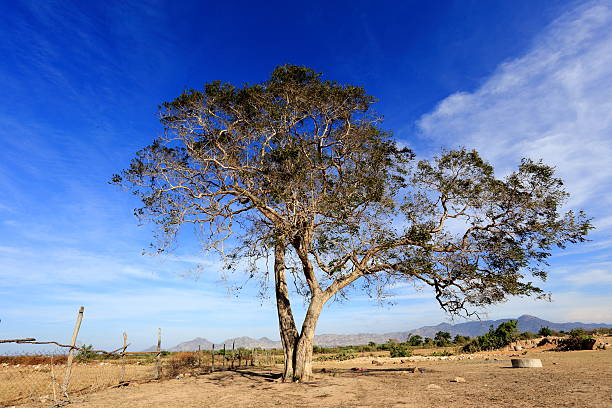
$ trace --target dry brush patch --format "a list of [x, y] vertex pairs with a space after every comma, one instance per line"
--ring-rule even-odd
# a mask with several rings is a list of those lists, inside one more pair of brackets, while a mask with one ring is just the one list
[[[22, 363], [11, 364], [5, 363], [0, 364], [0, 406], [28, 403], [46, 403], [62, 400], [61, 385], [64, 381], [66, 356], [53, 357], [53, 364], [49, 363], [28, 364]], [[68, 390], [68, 394], [72, 396], [100, 390], [128, 381], [146, 381], [154, 378], [154, 371], [151, 365], [112, 361], [93, 362], [73, 364]], [[49, 361], [39, 356], [18, 356], [21, 358], [10, 361], [37, 362]]]
[[[271, 368], [257, 367], [204, 375], [106, 391], [86, 396], [83, 401], [75, 404], [74, 408], [93, 408], [111, 406], [118, 408], [134, 408], [156, 406], [183, 408], [207, 406], [240, 407], [345, 407], [349, 406], [412, 407], [481, 407], [485, 406], [510, 407], [588, 406], [597, 408], [612, 406], [612, 388], [608, 380], [612, 375], [612, 350], [561, 353], [553, 352], [534, 352], [531, 356], [542, 359], [545, 367], [537, 369], [510, 369], [510, 352], [497, 352], [475, 355], [473, 359], [454, 360], [424, 359], [415, 363], [387, 357], [382, 358], [382, 366], [372, 366], [368, 357], [342, 361], [326, 361], [315, 363], [313, 381], [295, 384], [280, 383], [277, 379], [282, 371], [280, 365]], [[466, 381], [450, 382], [459, 376]], [[368, 370], [351, 370], [357, 366]]]

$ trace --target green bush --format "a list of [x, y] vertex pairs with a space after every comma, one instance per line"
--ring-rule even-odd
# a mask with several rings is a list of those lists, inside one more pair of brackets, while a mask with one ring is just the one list
[[596, 340], [593, 336], [586, 334], [583, 329], [575, 329], [570, 331], [569, 336], [559, 341], [558, 349], [567, 351], [572, 350], [592, 350]]
[[511, 320], [501, 324], [495, 329], [491, 326], [488, 333], [477, 337], [462, 347], [462, 350], [466, 352], [474, 352], [486, 350], [492, 350], [501, 348], [511, 343], [515, 339], [517, 330], [517, 320]]
[[536, 334], [531, 332], [521, 332], [517, 337], [517, 339], [522, 340], [529, 340], [534, 339], [540, 337]]
[[408, 357], [412, 356], [412, 352], [410, 348], [405, 344], [403, 343], [399, 343], [401, 344], [395, 344], [391, 345], [389, 349], [391, 358], [392, 357]]
[[450, 333], [441, 331], [439, 331], [435, 334], [434, 341], [435, 345], [438, 347], [442, 347], [447, 346], [451, 344], [451, 337]]
[[431, 356], [436, 356], [440, 357], [445, 356], [452, 356], [453, 354], [453, 353], [447, 350], [442, 350], [444, 351], [435, 351], [431, 353]]
[[553, 335], [553, 331], [548, 327], [541, 327], [539, 331], [538, 332], [539, 335], [542, 336], [546, 337], [551, 336]]
[[91, 345], [82, 345], [80, 350], [76, 357], [78, 361], [83, 362], [88, 361], [92, 359], [96, 356], [96, 353], [92, 352], [93, 348], [93, 345], [89, 344]]
[[407, 344], [411, 346], [420, 346], [423, 344], [423, 340], [422, 336], [418, 335], [413, 335], [409, 337], [407, 341]]
[[457, 345], [463, 345], [469, 342], [470, 340], [470, 336], [468, 336], [456, 335], [453, 340], [453, 343]]

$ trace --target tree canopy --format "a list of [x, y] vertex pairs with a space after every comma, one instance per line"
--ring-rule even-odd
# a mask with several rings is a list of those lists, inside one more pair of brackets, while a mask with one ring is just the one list
[[[274, 280], [281, 336], [289, 363], [284, 376], [300, 379], [308, 378], [315, 325], [324, 304], [358, 279], [379, 294], [388, 283], [401, 280], [432, 287], [441, 307], [451, 313], [472, 313], [476, 308], [500, 302], [512, 295], [546, 296], [531, 278], [545, 280], [547, 262], [553, 248], [583, 241], [591, 226], [584, 212], [560, 211], [568, 196], [551, 166], [525, 158], [514, 172], [502, 178], [476, 151], [465, 149], [443, 151], [433, 159], [417, 161], [413, 151], [399, 147], [390, 133], [382, 128], [382, 118], [371, 109], [375, 100], [362, 88], [326, 80], [312, 69], [290, 65], [277, 67], [266, 82], [237, 86], [217, 81], [206, 84], [202, 91], [190, 90], [160, 107], [160, 118], [166, 132], [137, 154], [128, 169], [113, 177], [113, 182], [129, 187], [143, 202], [136, 215], [159, 225], [158, 250], [163, 251], [185, 223], [197, 225], [206, 248], [222, 250], [228, 268], [247, 268], [251, 275], [269, 276], [270, 271], [258, 269], [257, 259], [270, 256], [274, 259]], [[308, 299], [309, 307], [301, 331], [297, 330], [291, 311], [286, 271], [292, 272], [299, 292]]]

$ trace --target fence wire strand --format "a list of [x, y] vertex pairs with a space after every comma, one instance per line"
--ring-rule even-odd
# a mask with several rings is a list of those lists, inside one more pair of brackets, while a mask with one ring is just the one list
[[[161, 376], [157, 379], [156, 354], [112, 353], [107, 352], [88, 354], [90, 348], [77, 348], [80, 352], [72, 363], [70, 379], [67, 391], [69, 398], [77, 397], [89, 393], [109, 388], [144, 382], [201, 375], [213, 371], [212, 354], [210, 350], [195, 352], [162, 353], [161, 364]], [[67, 401], [61, 390], [66, 370], [67, 355], [56, 352], [41, 352], [35, 354], [22, 353], [0, 356], [0, 407], [9, 407], [14, 405], [29, 404], [44, 406], [59, 406]], [[221, 353], [215, 354], [214, 371], [237, 369], [255, 365], [269, 365], [282, 363], [282, 354], [274, 355], [269, 351], [260, 350], [254, 353], [253, 350], [240, 349], [233, 352], [227, 351], [225, 355]]]

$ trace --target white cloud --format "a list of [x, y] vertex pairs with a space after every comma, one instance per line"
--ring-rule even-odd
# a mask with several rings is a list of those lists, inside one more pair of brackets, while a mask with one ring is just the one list
[[567, 281], [577, 286], [598, 285], [612, 284], [612, 273], [609, 269], [603, 268], [595, 268], [582, 271], [575, 272], [570, 275], [563, 278], [563, 280]]
[[565, 257], [554, 259], [555, 266], [545, 287], [553, 289], [553, 304], [529, 299], [514, 299], [490, 309], [489, 318], [510, 317], [528, 313], [552, 320], [612, 321], [612, 304], [608, 298], [599, 295], [612, 281], [608, 248], [612, 247], [612, 218], [609, 214], [612, 198], [612, 32], [612, 2], [589, 1], [558, 18], [537, 37], [524, 55], [504, 63], [475, 90], [458, 92], [441, 101], [433, 111], [422, 116], [417, 125], [421, 135], [444, 146], [475, 148], [503, 175], [515, 168], [522, 158], [543, 159], [545, 163], [555, 166], [567, 189], [572, 195], [568, 206], [582, 208], [593, 218], [596, 229], [590, 238], [594, 241], [559, 252]]
[[477, 149], [503, 173], [515, 167], [521, 157], [541, 158], [547, 163], [556, 166], [568, 189], [572, 194], [571, 205], [585, 207], [597, 218], [603, 219], [596, 224], [603, 229], [610, 226], [607, 211], [612, 202], [612, 97], [612, 4], [608, 2], [589, 2], [577, 9], [559, 18], [538, 37], [529, 51], [523, 56], [500, 65], [493, 75], [478, 89], [472, 92], [458, 92], [443, 100], [434, 111], [423, 116], [418, 123], [418, 127], [424, 136], [448, 146], [464, 146]]

